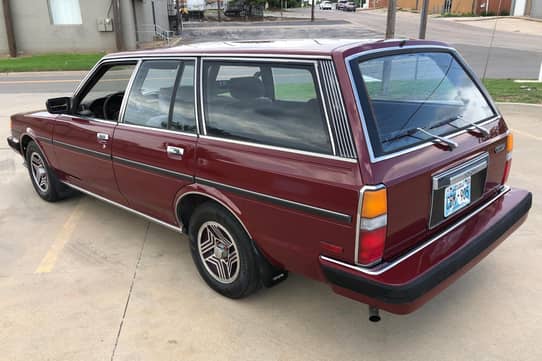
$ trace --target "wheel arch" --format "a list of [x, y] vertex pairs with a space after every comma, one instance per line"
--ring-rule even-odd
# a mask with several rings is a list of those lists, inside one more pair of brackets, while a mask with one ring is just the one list
[[28, 147], [28, 145], [31, 141], [35, 143], [38, 148], [45, 158], [45, 160], [50, 166], [51, 164], [47, 155], [43, 148], [39, 142], [35, 137], [28, 133], [22, 133], [20, 136], [19, 140], [21, 145], [21, 154], [26, 160], [26, 151]]
[[218, 193], [213, 195], [203, 189], [199, 188], [195, 189], [189, 189], [182, 193], [178, 198], [175, 205], [175, 215], [178, 223], [183, 229], [187, 229], [189, 224], [190, 218], [197, 206], [207, 201], [211, 201], [216, 203], [226, 210], [228, 212], [233, 215], [245, 231], [250, 239], [254, 242], [252, 235], [241, 218], [241, 212], [239, 209], [230, 199], [220, 192], [216, 190], [212, 193]]

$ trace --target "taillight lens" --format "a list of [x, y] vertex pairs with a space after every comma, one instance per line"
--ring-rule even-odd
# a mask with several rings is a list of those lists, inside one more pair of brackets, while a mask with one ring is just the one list
[[506, 161], [502, 180], [502, 184], [505, 184], [507, 181], [510, 173], [512, 158], [512, 154], [514, 142], [514, 138], [512, 133], [510, 133], [507, 138], [506, 143]]
[[382, 259], [387, 231], [387, 192], [385, 186], [367, 186], [360, 192], [360, 202], [359, 227], [357, 245], [356, 263], [367, 266], [377, 263]]

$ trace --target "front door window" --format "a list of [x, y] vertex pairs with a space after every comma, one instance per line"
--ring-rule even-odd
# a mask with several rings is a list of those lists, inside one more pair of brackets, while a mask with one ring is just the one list
[[76, 114], [85, 117], [102, 120], [117, 121], [125, 91], [135, 67], [135, 63], [131, 64], [124, 64], [104, 65], [97, 71], [97, 75], [93, 78], [84, 90], [82, 96], [76, 107]]

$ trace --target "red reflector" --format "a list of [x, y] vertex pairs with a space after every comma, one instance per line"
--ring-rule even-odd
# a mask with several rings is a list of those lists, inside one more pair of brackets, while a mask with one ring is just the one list
[[386, 227], [382, 227], [373, 231], [360, 231], [360, 240], [358, 254], [358, 263], [364, 265], [368, 265], [376, 262], [381, 260], [383, 255], [385, 241], [386, 235]]
[[502, 180], [502, 184], [505, 184], [507, 181], [510, 173], [511, 165], [512, 160], [510, 159], [506, 161], [505, 166], [505, 167]]
[[323, 250], [333, 253], [338, 254], [342, 254], [343, 252], [343, 248], [339, 246], [323, 241], [320, 242], [320, 243]]

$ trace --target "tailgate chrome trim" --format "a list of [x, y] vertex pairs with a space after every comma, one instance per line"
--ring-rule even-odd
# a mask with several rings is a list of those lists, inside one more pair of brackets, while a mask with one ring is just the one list
[[480, 155], [468, 161], [450, 169], [446, 171], [437, 174], [433, 176], [433, 190], [441, 189], [457, 182], [465, 178], [473, 175], [487, 168], [489, 163], [489, 155], [486, 151]]
[[484, 204], [461, 220], [419, 246], [406, 253], [390, 263], [386, 263], [370, 268], [361, 267], [340, 261], [321, 255], [318, 257], [322, 260], [332, 263], [366, 274], [375, 276], [382, 274], [393, 268], [405, 260], [416, 254], [427, 247], [453, 231], [458, 228], [502, 197], [504, 195], [510, 191], [510, 187], [506, 186], [503, 186], [499, 193], [489, 200]]

